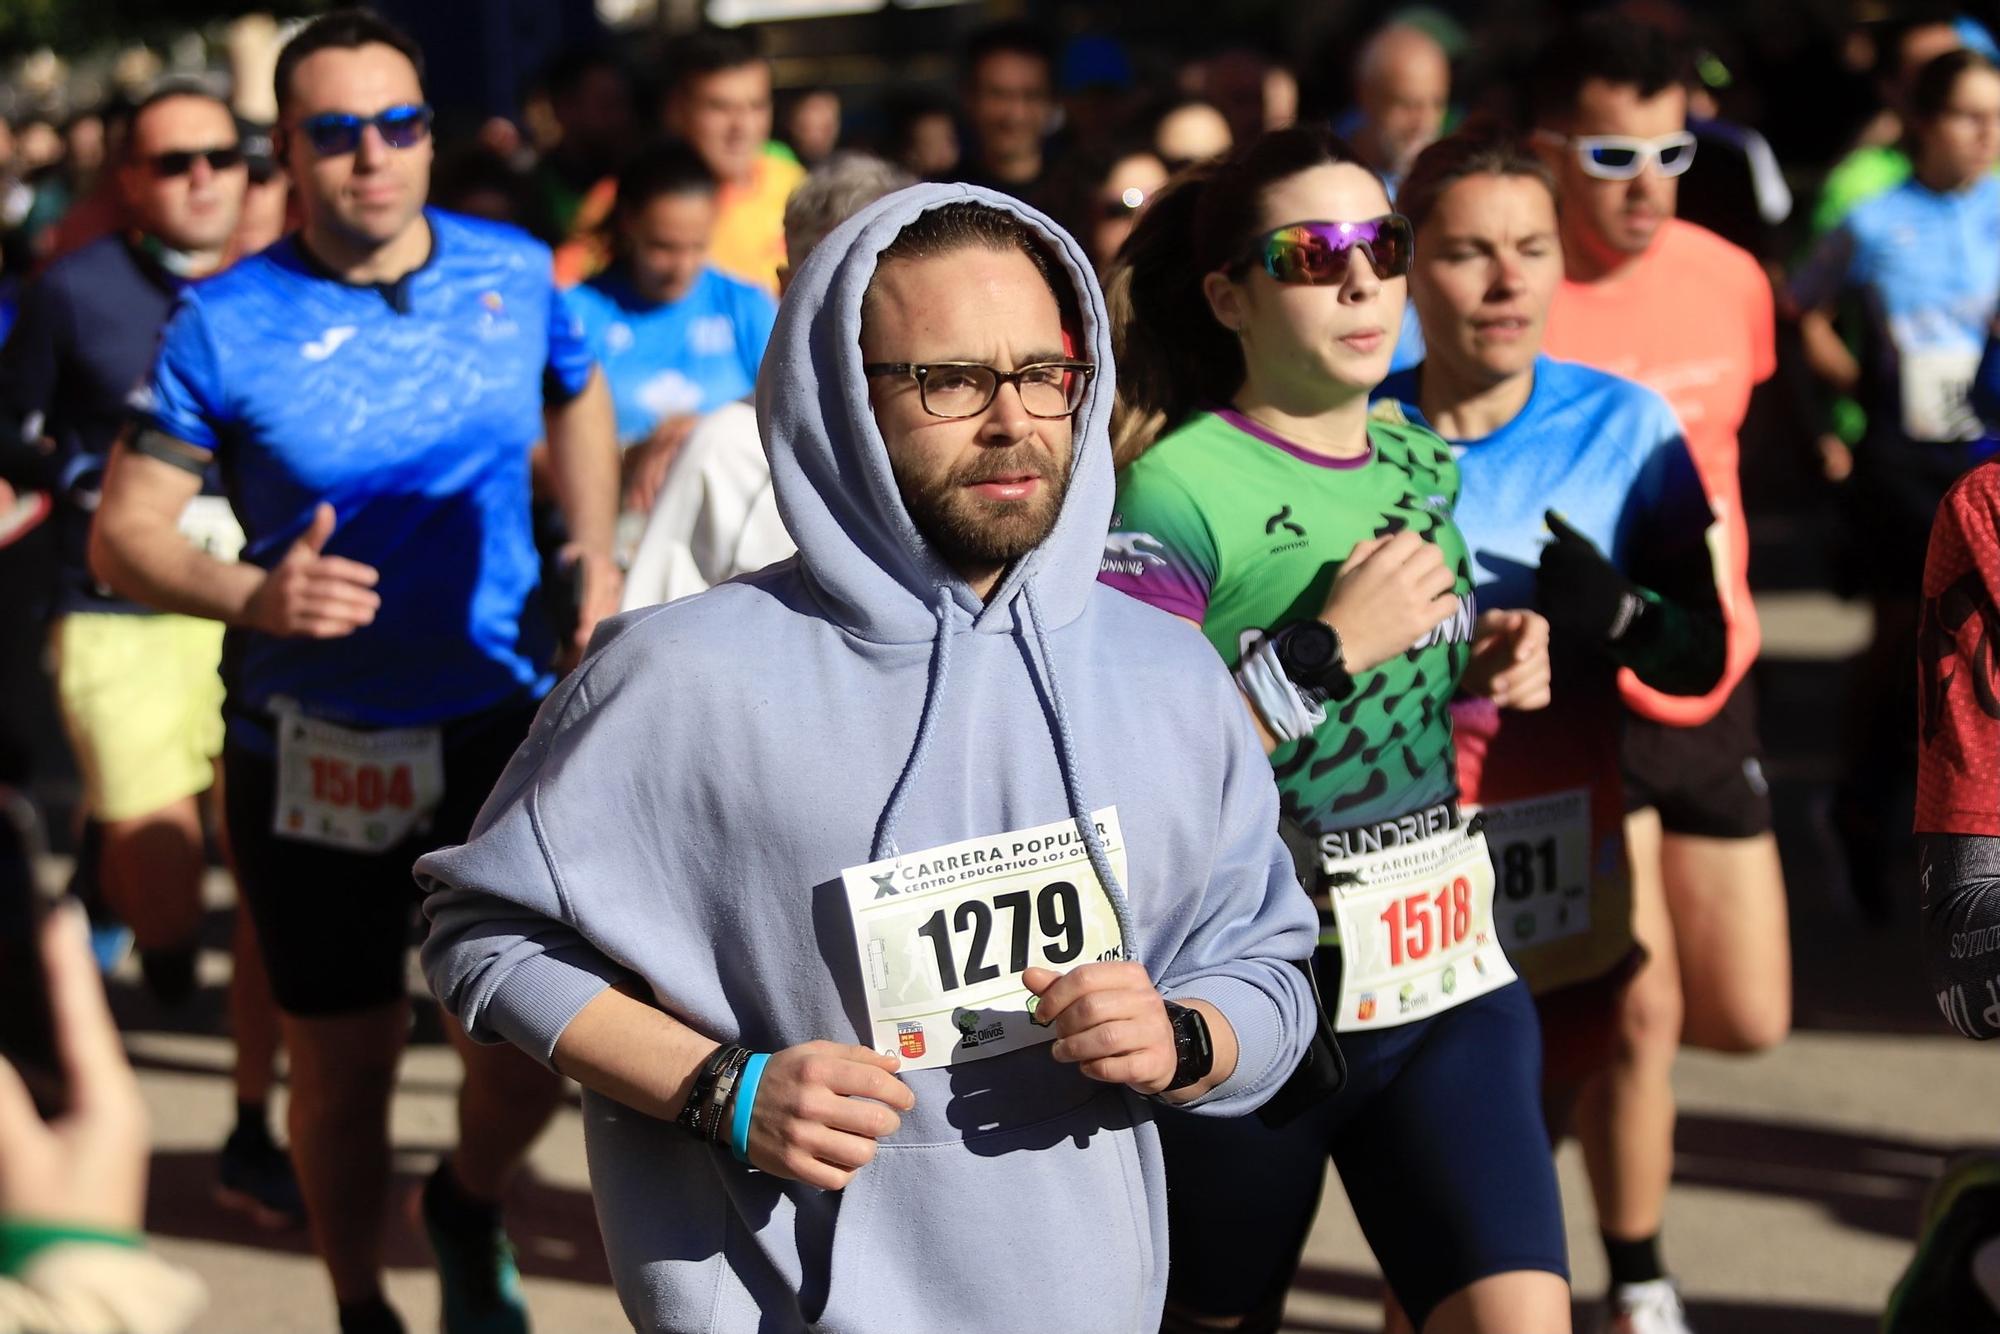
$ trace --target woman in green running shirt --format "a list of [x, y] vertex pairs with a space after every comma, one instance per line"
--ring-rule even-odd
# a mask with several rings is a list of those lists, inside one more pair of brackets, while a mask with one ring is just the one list
[[1121, 400], [1132, 423], [1124, 470], [1102, 578], [1122, 590], [1198, 624], [1233, 671], [1270, 746], [1284, 829], [1324, 920], [1315, 973], [1350, 1072], [1344, 1088], [1278, 1126], [1252, 1118], [1206, 1124], [1164, 1112], [1172, 1259], [1166, 1329], [1276, 1329], [1331, 1156], [1393, 1292], [1424, 1334], [1569, 1329], [1566, 1245], [1538, 1097], [1540, 1047], [1533, 1008], [1492, 932], [1492, 871], [1481, 835], [1457, 811], [1448, 703], [1462, 688], [1516, 708], [1547, 703], [1546, 623], [1529, 611], [1475, 617], [1466, 547], [1451, 517], [1460, 482], [1449, 447], [1428, 429], [1369, 414], [1369, 391], [1385, 377], [1404, 309], [1412, 236], [1374, 175], [1325, 130], [1301, 127], [1265, 135], [1216, 166], [1194, 169], [1154, 199], [1110, 275]]

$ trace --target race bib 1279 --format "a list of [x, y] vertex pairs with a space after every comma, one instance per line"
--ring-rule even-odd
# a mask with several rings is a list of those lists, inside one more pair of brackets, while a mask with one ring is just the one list
[[[1088, 962], [1123, 959], [1126, 952], [1115, 909], [1089, 860], [1082, 836], [1072, 820], [961, 841], [844, 870], [843, 874], [869, 1007], [873, 1047], [901, 1058], [903, 1069], [926, 1069], [977, 1060], [1052, 1040], [1054, 1031], [1033, 1021], [1033, 997], [1020, 980], [1030, 965], [1063, 971]], [[1123, 881], [1126, 856], [1114, 807], [1092, 815], [1115, 872]]]

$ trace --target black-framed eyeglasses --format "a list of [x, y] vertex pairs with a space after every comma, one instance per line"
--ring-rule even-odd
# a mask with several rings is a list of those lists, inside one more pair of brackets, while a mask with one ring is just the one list
[[305, 135], [316, 153], [322, 156], [339, 156], [355, 152], [367, 127], [374, 126], [388, 147], [404, 150], [424, 141], [429, 135], [433, 112], [427, 104], [399, 104], [367, 117], [347, 113], [329, 112], [304, 118], [298, 124], [299, 131]]
[[239, 145], [230, 145], [197, 150], [172, 151], [155, 154], [146, 160], [152, 174], [162, 178], [173, 178], [188, 174], [197, 160], [205, 160], [212, 172], [233, 170], [245, 162], [245, 156]]
[[1053, 420], [1076, 412], [1096, 367], [1090, 363], [1072, 359], [1033, 363], [1008, 372], [981, 363], [961, 362], [919, 363], [869, 363], [861, 368], [867, 376], [908, 375], [915, 379], [924, 411], [941, 418], [959, 419], [977, 416], [992, 404], [1002, 384], [1013, 384], [1020, 396], [1023, 409], [1031, 416]]

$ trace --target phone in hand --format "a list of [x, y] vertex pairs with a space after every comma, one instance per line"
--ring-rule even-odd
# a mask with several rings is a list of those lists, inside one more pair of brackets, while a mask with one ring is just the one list
[[68, 1104], [67, 1089], [55, 1033], [51, 1001], [41, 951], [41, 931], [48, 906], [35, 881], [34, 858], [39, 842], [33, 813], [19, 795], [0, 789], [0, 1052], [23, 1079], [40, 1114], [47, 1120], [62, 1115]]

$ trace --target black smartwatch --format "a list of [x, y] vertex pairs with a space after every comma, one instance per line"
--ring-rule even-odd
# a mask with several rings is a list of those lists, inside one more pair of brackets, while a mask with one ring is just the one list
[[1173, 1079], [1163, 1091], [1171, 1092], [1193, 1085], [1206, 1078], [1213, 1068], [1214, 1053], [1208, 1026], [1202, 1014], [1194, 1008], [1166, 1000], [1165, 1006], [1175, 1037], [1177, 1064]]
[[1344, 663], [1342, 646], [1337, 632], [1320, 619], [1306, 619], [1283, 626], [1270, 637], [1280, 665], [1287, 678], [1303, 692], [1309, 692], [1314, 703], [1345, 699], [1354, 692], [1354, 681]]

